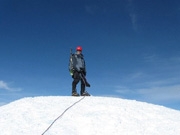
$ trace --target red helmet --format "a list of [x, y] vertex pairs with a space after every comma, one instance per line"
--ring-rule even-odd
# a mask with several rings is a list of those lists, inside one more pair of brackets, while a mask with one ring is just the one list
[[82, 51], [82, 47], [81, 46], [77, 46], [76, 51]]

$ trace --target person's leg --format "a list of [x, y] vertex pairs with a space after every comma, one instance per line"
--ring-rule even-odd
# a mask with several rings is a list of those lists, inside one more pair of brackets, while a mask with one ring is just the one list
[[76, 87], [80, 79], [78, 72], [75, 71], [73, 74], [73, 79], [74, 79], [72, 83], [72, 96], [74, 92], [75, 96], [77, 92]]
[[90, 95], [85, 89], [86, 85], [84, 83], [83, 79], [81, 79], [81, 96], [90, 96]]
[[81, 80], [81, 92], [80, 92], [82, 96], [85, 91], [85, 85], [82, 79]]

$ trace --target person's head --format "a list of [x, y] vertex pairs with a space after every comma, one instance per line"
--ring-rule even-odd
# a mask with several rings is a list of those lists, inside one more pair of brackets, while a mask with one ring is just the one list
[[81, 46], [77, 46], [76, 49], [76, 50], [79, 55], [82, 51], [82, 47]]

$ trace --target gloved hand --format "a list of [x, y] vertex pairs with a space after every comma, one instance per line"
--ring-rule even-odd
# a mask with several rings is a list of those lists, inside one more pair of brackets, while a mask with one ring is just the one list
[[70, 70], [70, 75], [73, 76], [75, 70], [73, 69]]
[[79, 73], [83, 72], [80, 70], [79, 70], [75, 70]]

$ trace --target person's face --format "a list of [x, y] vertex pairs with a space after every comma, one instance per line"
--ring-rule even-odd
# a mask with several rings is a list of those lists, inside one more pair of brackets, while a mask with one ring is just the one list
[[77, 54], [81, 54], [81, 51], [77, 51]]

